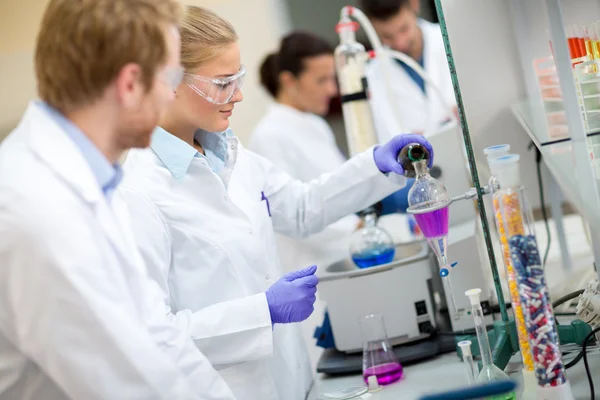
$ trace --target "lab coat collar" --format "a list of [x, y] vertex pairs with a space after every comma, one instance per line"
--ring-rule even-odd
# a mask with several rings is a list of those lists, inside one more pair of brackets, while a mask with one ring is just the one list
[[[157, 156], [165, 166], [171, 173], [175, 179], [180, 180], [185, 176], [189, 168], [194, 157], [204, 157], [192, 146], [158, 126], [153, 133], [151, 147]], [[232, 131], [228, 129], [227, 131], [215, 133], [199, 130], [195, 133], [195, 139], [206, 149], [210, 150], [224, 162], [228, 157], [227, 144], [227, 139], [233, 136]]]
[[127, 246], [123, 240], [123, 226], [119, 220], [118, 208], [113, 205], [109, 207], [104, 194], [89, 164], [81, 151], [76, 145], [39, 103], [31, 102], [18, 128], [30, 134], [23, 139], [33, 152], [72, 190], [94, 209], [98, 221], [106, 236], [125, 263], [133, 265], [132, 252], [133, 246]]
[[100, 151], [92, 142], [81, 130], [81, 129], [68, 119], [61, 113], [53, 107], [46, 103], [42, 102], [36, 102], [36, 105], [48, 115], [70, 139], [74, 142], [81, 152], [88, 163], [104, 194], [108, 196], [114, 191], [122, 179], [122, 171], [118, 163], [112, 165]]
[[25, 139], [32, 151], [52, 169], [63, 180], [89, 203], [93, 204], [101, 200], [105, 196], [84, 156], [73, 141], [37, 102], [30, 102], [20, 125], [30, 132], [30, 136]]

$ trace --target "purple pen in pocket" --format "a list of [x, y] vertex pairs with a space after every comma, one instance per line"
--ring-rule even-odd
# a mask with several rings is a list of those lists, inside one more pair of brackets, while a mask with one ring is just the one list
[[266, 203], [268, 214], [270, 218], [271, 216], [270, 204], [268, 199], [265, 195], [264, 192], [265, 191], [261, 192], [261, 201], [263, 201], [263, 199]]

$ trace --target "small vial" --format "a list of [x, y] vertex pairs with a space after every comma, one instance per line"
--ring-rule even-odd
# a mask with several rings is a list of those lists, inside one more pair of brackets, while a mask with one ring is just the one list
[[472, 342], [468, 340], [458, 342], [458, 346], [460, 347], [467, 375], [467, 381], [469, 385], [473, 385], [475, 382], [479, 373], [478, 368], [473, 359], [471, 350], [471, 346]]

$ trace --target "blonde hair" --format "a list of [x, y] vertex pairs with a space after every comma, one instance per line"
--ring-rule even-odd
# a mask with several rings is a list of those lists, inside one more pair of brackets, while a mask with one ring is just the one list
[[63, 112], [92, 103], [102, 96], [106, 89], [126, 64], [133, 63], [138, 64], [142, 70], [142, 81], [147, 90], [151, 89], [157, 69], [167, 61], [167, 45], [165, 33], [170, 25], [179, 25], [182, 9], [178, 0], [51, 0], [44, 14], [37, 40], [35, 55], [35, 68], [38, 84], [38, 91], [41, 99]]
[[181, 62], [186, 71], [190, 72], [197, 68], [203, 63], [212, 59], [220, 55], [231, 44], [237, 41], [238, 37], [233, 27], [230, 23], [211, 11], [202, 7], [188, 6], [181, 24]]

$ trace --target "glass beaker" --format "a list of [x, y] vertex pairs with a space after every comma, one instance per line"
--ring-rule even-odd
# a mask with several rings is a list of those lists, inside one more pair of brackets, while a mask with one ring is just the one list
[[359, 268], [366, 268], [378, 265], [390, 263], [394, 259], [395, 249], [391, 236], [384, 230], [376, 226], [377, 216], [373, 209], [368, 209], [364, 219], [364, 227], [352, 234], [350, 245], [350, 251], [352, 259]]
[[375, 376], [379, 385], [387, 385], [395, 382], [403, 378], [403, 368], [397, 359], [392, 347], [388, 342], [384, 324], [383, 313], [366, 315], [360, 319], [360, 324], [363, 341], [363, 377], [366, 384], [370, 376]]

